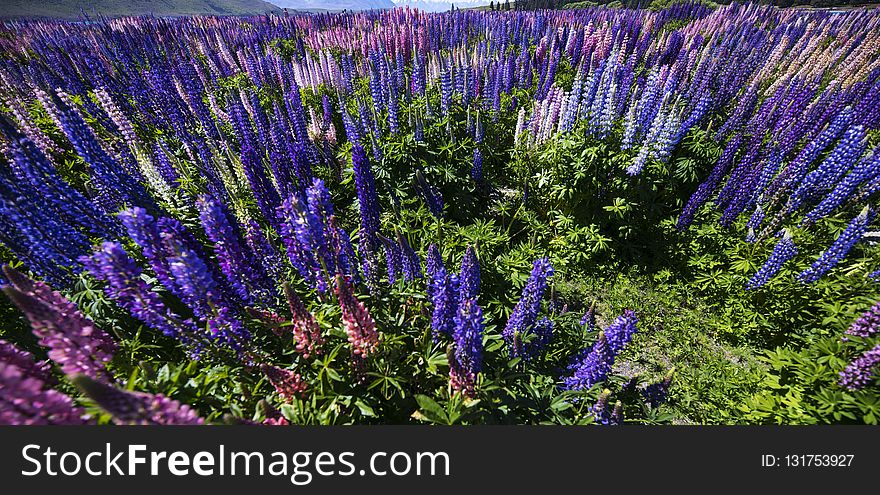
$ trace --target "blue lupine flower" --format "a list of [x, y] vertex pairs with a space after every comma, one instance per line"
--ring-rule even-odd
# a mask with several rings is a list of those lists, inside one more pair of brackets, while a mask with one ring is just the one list
[[477, 300], [480, 289], [480, 264], [473, 246], [468, 246], [462, 260], [460, 274], [460, 300], [465, 300], [470, 299]]
[[612, 352], [604, 332], [600, 330], [597, 340], [591, 349], [582, 351], [575, 355], [568, 368], [572, 375], [563, 379], [563, 388], [570, 390], [586, 390], [598, 383], [605, 381], [612, 368], [615, 356]]
[[798, 274], [797, 279], [805, 283], [813, 283], [843, 260], [855, 244], [859, 241], [874, 218], [877, 214], [870, 207], [866, 206], [861, 213], [852, 220], [844, 231], [827, 250], [822, 253], [819, 257], [809, 268]]
[[532, 270], [529, 278], [523, 289], [521, 297], [514, 309], [502, 333], [503, 338], [507, 343], [511, 357], [520, 357], [527, 358], [532, 356], [527, 351], [536, 349], [530, 349], [524, 343], [524, 338], [528, 339], [529, 334], [533, 332], [544, 293], [547, 286], [548, 279], [553, 273], [553, 268], [546, 257], [534, 261]]
[[627, 343], [631, 340], [637, 329], [638, 318], [632, 310], [626, 309], [622, 315], [618, 317], [606, 328], [605, 333], [611, 352], [616, 355], [620, 352]]
[[482, 180], [483, 170], [483, 157], [480, 148], [475, 148], [473, 156], [473, 163], [471, 171], [471, 177], [474, 182], [479, 182]]
[[785, 230], [782, 238], [777, 243], [768, 259], [758, 270], [747, 283], [747, 289], [754, 289], [762, 286], [768, 282], [780, 270], [784, 263], [791, 259], [798, 254], [798, 250], [793, 241], [790, 231]]
[[450, 379], [453, 389], [460, 391], [467, 397], [474, 397], [476, 376], [482, 370], [483, 350], [483, 315], [480, 307], [475, 300], [465, 299], [459, 304], [454, 320], [454, 329], [452, 334], [454, 346], [454, 350], [450, 364]]

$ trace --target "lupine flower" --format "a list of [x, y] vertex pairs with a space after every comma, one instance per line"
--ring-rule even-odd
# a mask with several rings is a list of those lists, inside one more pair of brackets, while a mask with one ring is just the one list
[[379, 230], [379, 217], [380, 213], [373, 172], [366, 154], [360, 145], [354, 145], [352, 152], [352, 161], [359, 206], [361, 222], [360, 238], [365, 239], [367, 249], [372, 252], [376, 247], [376, 236]]
[[844, 370], [840, 372], [839, 385], [851, 391], [856, 391], [864, 388], [872, 383], [877, 377], [877, 369], [880, 364], [880, 343], [848, 364]]
[[296, 344], [296, 350], [302, 354], [304, 358], [308, 359], [312, 354], [320, 354], [320, 347], [323, 343], [323, 339], [320, 328], [314, 316], [308, 310], [300, 299], [292, 289], [289, 284], [285, 283], [283, 287], [292, 316], [291, 327]]
[[342, 319], [349, 341], [352, 346], [352, 353], [359, 358], [364, 358], [374, 353], [378, 349], [379, 337], [375, 322], [364, 305], [353, 294], [351, 285], [347, 278], [338, 274], [336, 278], [335, 290], [342, 312]]
[[502, 335], [507, 343], [511, 357], [530, 357], [523, 345], [523, 338], [533, 331], [544, 293], [547, 286], [548, 279], [553, 273], [553, 268], [546, 257], [535, 261], [529, 278], [524, 287], [521, 298], [515, 307], [503, 331]]
[[[47, 386], [44, 380], [35, 371], [36, 363], [23, 363], [2, 360], [0, 364], [0, 425], [44, 425], [87, 424], [85, 411], [75, 405], [70, 397]], [[22, 363], [24, 367], [17, 366]]]
[[290, 370], [280, 368], [276, 366], [268, 365], [263, 364], [261, 370], [280, 396], [287, 401], [291, 401], [302, 395], [307, 390], [307, 383], [303, 381], [301, 375]]
[[400, 254], [401, 252], [401, 266], [405, 281], [412, 281], [422, 277], [421, 266], [421, 262], [418, 255], [411, 246], [404, 236], [399, 233], [397, 234], [399, 249]]
[[474, 299], [465, 299], [459, 303], [457, 312], [454, 321], [455, 325], [453, 333], [454, 350], [450, 364], [450, 383], [453, 389], [460, 392], [467, 397], [475, 397], [475, 389], [476, 377], [482, 368], [482, 361], [483, 345], [482, 341], [483, 327], [483, 315], [481, 309]]
[[160, 394], [151, 394], [123, 390], [92, 379], [84, 375], [76, 375], [71, 379], [80, 389], [103, 409], [113, 416], [113, 421], [118, 424], [149, 425], [199, 425], [204, 424], [204, 420], [190, 407]]
[[614, 411], [609, 409], [608, 401], [612, 392], [605, 388], [600, 394], [596, 403], [591, 407], [590, 411], [596, 423], [606, 425], [614, 424], [612, 420], [612, 412]]
[[622, 315], [618, 317], [606, 328], [605, 333], [611, 351], [614, 355], [618, 354], [631, 339], [637, 330], [638, 319], [633, 310], [626, 309]]
[[82, 373], [104, 382], [112, 379], [105, 365], [111, 361], [117, 348], [116, 343], [102, 330], [80, 312], [76, 306], [59, 293], [54, 291], [42, 282], [32, 280], [6, 265], [4, 272], [11, 285], [3, 288], [12, 301], [27, 317], [41, 345], [47, 348], [49, 357], [60, 366], [64, 373], [70, 375]]
[[861, 213], [852, 220], [844, 231], [834, 242], [809, 268], [798, 274], [797, 279], [805, 283], [813, 283], [844, 259], [853, 246], [859, 241], [876, 214], [870, 207], [866, 206]]
[[591, 349], [582, 351], [574, 357], [568, 368], [572, 375], [563, 379], [563, 388], [570, 390], [584, 390], [588, 389], [597, 383], [604, 382], [611, 370], [615, 356], [612, 352], [604, 332], [600, 330], [597, 340]]
[[657, 408], [666, 400], [673, 376], [675, 368], [673, 366], [667, 373], [662, 380], [659, 381], [646, 386], [642, 393], [645, 399], [651, 408]]
[[784, 263], [791, 259], [798, 254], [798, 250], [793, 242], [790, 231], [785, 230], [782, 238], [777, 243], [768, 259], [749, 280], [746, 285], [748, 289], [755, 289], [760, 287], [767, 283], [780, 270]]
[[460, 289], [459, 300], [477, 299], [480, 289], [480, 264], [473, 246], [468, 246], [462, 261], [459, 279]]
[[386, 260], [388, 283], [393, 285], [396, 282], [398, 274], [403, 270], [403, 255], [400, 244], [392, 240], [380, 235], [379, 239], [383, 244]]
[[183, 319], [168, 308], [149, 284], [143, 280], [140, 268], [119, 243], [106, 242], [101, 244], [90, 257], [83, 259], [83, 264], [96, 279], [106, 281], [105, 293], [136, 318], [152, 328], [160, 331], [167, 336], [181, 339], [188, 344], [198, 331], [192, 321]]
[[852, 323], [850, 327], [846, 330], [845, 334], [865, 338], [870, 337], [880, 332], [880, 302], [878, 302]]
[[443, 199], [440, 193], [435, 187], [431, 185], [420, 171], [417, 171], [416, 176], [418, 190], [426, 201], [426, 205], [433, 216], [438, 219], [442, 219], [443, 215], [444, 205]]
[[51, 369], [50, 363], [47, 360], [36, 362], [34, 357], [30, 352], [20, 349], [12, 343], [4, 340], [0, 339], [0, 363], [6, 363], [18, 367], [24, 375], [38, 379], [44, 382], [52, 382]]
[[596, 301], [592, 302], [580, 321], [580, 324], [586, 326], [588, 332], [592, 332], [595, 330], [596, 320], [596, 316], [595, 312], [596, 306]]
[[483, 175], [483, 156], [480, 148], [474, 148], [473, 161], [471, 172], [471, 177], [473, 181], [478, 183], [482, 181]]

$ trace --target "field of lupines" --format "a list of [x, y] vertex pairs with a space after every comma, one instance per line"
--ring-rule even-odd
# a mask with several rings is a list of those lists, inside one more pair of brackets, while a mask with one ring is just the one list
[[660, 11], [611, 9], [523, 12], [456, 11], [437, 15], [404, 9], [383, 12], [242, 18], [92, 19], [87, 22], [6, 22], [0, 29], [0, 255], [4, 263], [0, 313], [0, 423], [248, 424], [441, 423], [877, 423], [880, 419], [880, 249], [876, 245], [880, 166], [880, 11], [863, 9], [839, 14], [736, 5], [714, 8], [682, 2]]

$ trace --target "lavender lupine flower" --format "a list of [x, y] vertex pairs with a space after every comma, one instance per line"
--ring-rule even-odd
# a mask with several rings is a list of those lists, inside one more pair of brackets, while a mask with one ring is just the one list
[[507, 343], [511, 357], [529, 357], [523, 344], [523, 338], [533, 331], [544, 293], [547, 286], [548, 279], [553, 273], [553, 268], [546, 257], [534, 261], [532, 270], [529, 278], [523, 289], [521, 297], [514, 309], [502, 333], [503, 338]]
[[204, 420], [189, 406], [159, 394], [126, 391], [94, 380], [84, 375], [76, 375], [71, 379], [80, 389], [103, 409], [113, 416], [113, 421], [118, 424], [141, 425], [199, 425], [204, 424]]
[[856, 319], [846, 331], [845, 334], [864, 338], [870, 337], [880, 332], [880, 302], [876, 302], [870, 309], [866, 311], [857, 319]]
[[783, 236], [777, 243], [768, 259], [749, 280], [746, 285], [747, 289], [755, 289], [760, 287], [767, 283], [771, 278], [777, 274], [784, 264], [798, 254], [798, 250], [792, 239], [791, 231], [785, 230]]
[[311, 314], [300, 299], [292, 289], [286, 282], [283, 286], [284, 292], [292, 315], [291, 328], [296, 344], [296, 350], [302, 354], [304, 358], [308, 359], [312, 354], [321, 354], [320, 346], [324, 343], [320, 328], [313, 314]]
[[477, 299], [480, 289], [480, 264], [473, 246], [468, 246], [462, 260], [459, 279], [460, 287], [460, 300]]
[[637, 330], [638, 319], [633, 310], [626, 309], [622, 315], [618, 317], [606, 328], [605, 333], [610, 348], [613, 354], [618, 354], [631, 339]]
[[119, 243], [105, 242], [96, 249], [92, 256], [82, 260], [85, 267], [94, 277], [107, 283], [105, 290], [106, 295], [149, 327], [160, 331], [167, 336], [179, 339], [185, 343], [190, 343], [198, 330], [191, 320], [185, 320], [170, 310], [148, 283], [143, 280], [141, 269]]
[[867, 351], [847, 365], [845, 369], [839, 373], [839, 385], [851, 391], [857, 391], [871, 384], [877, 377], [878, 366], [880, 366], [880, 344], [876, 344], [878, 345]]
[[641, 393], [651, 408], [658, 408], [667, 398], [669, 389], [671, 385], [675, 367], [672, 367], [667, 373], [662, 380], [648, 385]]
[[10, 342], [0, 339], [0, 362], [17, 367], [25, 377], [34, 378], [44, 382], [52, 382], [51, 367], [48, 361], [44, 361], [36, 362], [34, 356], [30, 353], [19, 348]]
[[807, 283], [815, 282], [844, 259], [854, 245], [859, 241], [874, 218], [877, 214], [867, 205], [861, 213], [852, 220], [844, 231], [827, 250], [823, 252], [811, 266], [795, 277], [802, 282]]
[[474, 397], [476, 393], [475, 389], [476, 377], [482, 368], [482, 357], [483, 349], [482, 336], [484, 327], [482, 310], [475, 300], [467, 299], [460, 302], [454, 321], [455, 325], [453, 332], [454, 351], [451, 356], [450, 365], [450, 383], [453, 389], [460, 392], [467, 397]]
[[279, 395], [288, 402], [294, 400], [305, 392], [307, 388], [307, 383], [303, 380], [301, 375], [290, 370], [280, 368], [276, 366], [263, 364], [260, 368], [266, 377], [276, 390]]
[[336, 278], [335, 290], [342, 312], [342, 319], [349, 342], [353, 347], [352, 351], [353, 355], [359, 358], [365, 358], [378, 350], [379, 337], [374, 320], [364, 305], [355, 296], [349, 280], [340, 274]]
[[606, 379], [611, 370], [615, 356], [611, 350], [604, 331], [600, 331], [597, 340], [590, 350], [583, 350], [575, 355], [568, 367], [572, 375], [563, 379], [563, 388], [570, 390], [585, 390]]
[[21, 367], [15, 363], [7, 361], [0, 361], [0, 425], [48, 425], [85, 424], [89, 422], [84, 410], [74, 405], [70, 397], [47, 386], [44, 380], [32, 371], [36, 365], [32, 362]]
[[41, 282], [32, 280], [7, 265], [3, 269], [11, 285], [3, 288], [9, 298], [27, 317], [40, 344], [48, 349], [49, 358], [58, 364], [64, 373], [70, 375], [82, 373], [103, 381], [109, 381], [113, 378], [106, 369], [106, 364], [111, 361], [117, 348], [116, 343], [103, 331], [81, 313], [75, 305], [60, 294]]

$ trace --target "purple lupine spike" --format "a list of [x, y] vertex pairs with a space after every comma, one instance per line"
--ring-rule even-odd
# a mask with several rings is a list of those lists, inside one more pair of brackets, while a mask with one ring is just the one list
[[209, 196], [203, 196], [197, 199], [196, 205], [199, 211], [201, 222], [209, 239], [214, 245], [214, 250], [221, 271], [227, 279], [234, 292], [245, 305], [253, 305], [272, 296], [273, 289], [272, 284], [262, 272], [260, 263], [250, 257], [250, 253], [244, 245], [238, 225], [230, 217], [223, 205]]
[[595, 330], [596, 322], [596, 301], [593, 301], [579, 322], [582, 326], [586, 326], [587, 332], [592, 332]]
[[878, 366], [880, 366], [880, 344], [876, 344], [878, 345], [867, 351], [847, 365], [845, 369], [839, 373], [839, 385], [851, 391], [855, 391], [860, 390], [866, 387], [876, 380], [877, 376]]
[[83, 259], [83, 264], [94, 277], [107, 283], [105, 290], [107, 296], [149, 327], [160, 331], [167, 336], [180, 339], [183, 343], [190, 343], [199, 330], [191, 320], [183, 319], [168, 308], [149, 284], [143, 280], [140, 268], [119, 243], [106, 242], [97, 247], [91, 256]]
[[604, 332], [600, 331], [597, 339], [592, 348], [583, 350], [575, 355], [568, 367], [572, 375], [563, 379], [563, 388], [569, 390], [587, 390], [596, 384], [604, 381], [611, 370], [615, 357], [610, 348]]
[[454, 329], [452, 334], [454, 346], [450, 362], [450, 383], [453, 389], [460, 392], [466, 397], [474, 397], [476, 393], [475, 387], [477, 374], [482, 370], [483, 338], [483, 312], [475, 300], [465, 299], [459, 303], [454, 320]]
[[483, 156], [481, 151], [479, 147], [474, 149], [472, 169], [471, 170], [471, 177], [473, 181], [478, 183], [482, 181], [483, 175]]
[[652, 383], [645, 387], [642, 393], [643, 396], [651, 408], [656, 408], [666, 401], [671, 384], [675, 369], [673, 366], [666, 374], [662, 380]]
[[90, 423], [84, 410], [74, 404], [70, 397], [47, 386], [44, 380], [32, 373], [34, 364], [25, 365], [24, 369], [11, 361], [0, 361], [0, 425], [78, 425]]
[[456, 314], [459, 301], [459, 280], [456, 275], [447, 273], [446, 269], [441, 265], [434, 273], [430, 283], [433, 307], [431, 324], [433, 337], [436, 342], [443, 336], [451, 336], [454, 328], [454, 318]]
[[34, 356], [30, 353], [17, 347], [13, 343], [0, 339], [0, 362], [17, 367], [25, 378], [34, 378], [44, 382], [52, 382], [51, 367], [48, 361], [44, 361], [36, 362]]
[[611, 424], [611, 416], [612, 412], [609, 408], [609, 399], [611, 395], [611, 391], [605, 388], [600, 394], [595, 404], [590, 408], [590, 412], [594, 419], [595, 423], [605, 425]]
[[159, 394], [126, 391], [92, 379], [84, 375], [76, 375], [71, 379], [81, 390], [103, 409], [113, 416], [113, 421], [118, 424], [141, 425], [199, 425], [204, 424], [204, 420], [189, 406]]
[[866, 311], [857, 319], [856, 319], [846, 331], [845, 334], [864, 338], [868, 338], [880, 332], [880, 301]]
[[368, 158], [363, 148], [359, 145], [354, 145], [352, 152], [352, 162], [358, 199], [361, 223], [360, 237], [367, 240], [367, 246], [373, 251], [376, 247], [376, 236], [379, 230], [379, 222], [380, 211], [373, 172]]
[[3, 270], [11, 285], [3, 288], [9, 298], [27, 317], [40, 344], [48, 349], [49, 358], [58, 364], [64, 373], [70, 375], [81, 373], [103, 381], [109, 381], [113, 379], [105, 365], [111, 361], [117, 348], [116, 343], [90, 320], [85, 317], [74, 304], [42, 282], [32, 280], [6, 265]]
[[747, 289], [756, 289], [766, 284], [771, 278], [777, 274], [784, 264], [798, 254], [798, 250], [792, 239], [791, 231], [785, 230], [782, 237], [777, 243], [768, 259], [749, 280], [746, 285]]
[[401, 254], [401, 266], [405, 281], [412, 281], [422, 277], [421, 266], [421, 262], [419, 256], [411, 246], [405, 237], [398, 232], [397, 235], [399, 250]]
[[611, 352], [616, 355], [620, 352], [631, 339], [637, 330], [638, 319], [633, 310], [626, 309], [622, 315], [618, 317], [605, 329], [605, 333]]
[[446, 272], [442, 256], [439, 251], [437, 245], [432, 243], [428, 248], [426, 259], [426, 269], [425, 271], [427, 280], [426, 291], [428, 297], [432, 298], [435, 290], [434, 277], [440, 271]]
[[460, 272], [460, 300], [465, 300], [470, 299], [477, 300], [480, 289], [480, 264], [473, 246], [468, 246], [462, 260]]
[[796, 277], [800, 282], [811, 283], [816, 281], [842, 261], [856, 243], [860, 240], [870, 224], [876, 216], [876, 212], [867, 205], [861, 213], [850, 222], [847, 227], [825, 252], [824, 251], [814, 263]]
[[393, 285], [397, 280], [398, 274], [402, 272], [403, 260], [403, 254], [398, 243], [383, 236], [379, 235], [378, 237], [383, 244], [386, 260], [388, 283]]
[[519, 357], [526, 358], [533, 357], [532, 351], [536, 352], [541, 349], [534, 348], [523, 342], [523, 338], [534, 332], [535, 325], [543, 296], [549, 279], [555, 271], [547, 258], [542, 258], [534, 261], [530, 276], [523, 289], [521, 297], [510, 316], [502, 334], [507, 344], [511, 357]]

